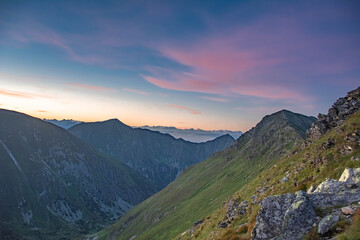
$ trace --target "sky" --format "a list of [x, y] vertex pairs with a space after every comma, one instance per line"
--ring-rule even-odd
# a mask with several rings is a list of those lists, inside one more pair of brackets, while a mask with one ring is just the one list
[[360, 0], [296, 1], [148, 1], [14, 1], [0, 0], [0, 108], [12, 109], [41, 118], [74, 119], [82, 121], [99, 121], [115, 118], [131, 126], [154, 125], [211, 130], [224, 129], [246, 131], [260, 121], [263, 116], [284, 109], [315, 116], [320, 112], [325, 114], [334, 101], [360, 85]]

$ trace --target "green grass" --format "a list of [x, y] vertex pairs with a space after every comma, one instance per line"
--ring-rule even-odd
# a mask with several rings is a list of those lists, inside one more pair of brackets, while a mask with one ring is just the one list
[[[191, 228], [195, 221], [206, 217], [217, 209], [233, 194], [251, 181], [263, 171], [273, 165], [278, 160], [280, 156], [302, 141], [298, 133], [293, 129], [286, 126], [279, 128], [279, 130], [270, 134], [270, 130], [273, 126], [270, 125], [264, 132], [269, 133], [267, 138], [260, 140], [247, 137], [236, 150], [230, 149], [218, 153], [207, 160], [189, 168], [173, 182], [160, 192], [151, 197], [131, 210], [115, 224], [99, 233], [100, 239], [128, 239], [135, 235], [137, 240], [146, 239], [171, 239]], [[217, 227], [218, 220], [212, 224], [212, 228]], [[265, 144], [260, 144], [256, 141], [265, 141]], [[222, 213], [216, 218], [220, 218], [225, 215]]]
[[[222, 229], [217, 227], [217, 223], [223, 219], [225, 215], [227, 205], [218, 205], [218, 208], [211, 214], [207, 216], [206, 221], [202, 224], [202, 228], [196, 231], [197, 239], [227, 239], [232, 236], [240, 236], [244, 238], [249, 237], [255, 222], [255, 218], [259, 208], [259, 204], [251, 204], [251, 196], [258, 195], [259, 202], [269, 195], [274, 195], [288, 193], [292, 193], [300, 189], [307, 189], [312, 185], [316, 186], [327, 178], [331, 178], [338, 179], [346, 167], [355, 168], [360, 167], [360, 161], [352, 161], [350, 160], [353, 155], [359, 156], [360, 152], [360, 146], [356, 144], [352, 145], [354, 151], [349, 155], [343, 155], [339, 152], [343, 146], [349, 144], [345, 139], [346, 135], [360, 129], [360, 111], [347, 120], [341, 127], [334, 129], [322, 137], [306, 148], [297, 152], [296, 154], [284, 156], [273, 166], [257, 175], [250, 183], [243, 186], [234, 194], [229, 199], [247, 200], [250, 204], [246, 215], [238, 217], [228, 229]], [[345, 232], [343, 238], [338, 239], [360, 239], [360, 221], [358, 220]], [[236, 231], [239, 223], [249, 222], [249, 230], [247, 234], [239, 235]], [[321, 146], [329, 137], [334, 138], [336, 145], [332, 148], [323, 151]], [[265, 179], [270, 179], [266, 184], [269, 188], [262, 196], [256, 193], [256, 189], [263, 186]], [[312, 161], [317, 158], [322, 158], [327, 160], [320, 167], [315, 167]], [[281, 179], [285, 176], [287, 171], [291, 174], [288, 181], [282, 184]], [[183, 236], [179, 235], [174, 239], [193, 239], [188, 233]], [[309, 233], [309, 239], [315, 239], [316, 233]], [[300, 166], [304, 169], [297, 174], [294, 170]], [[294, 187], [294, 181], [298, 182], [298, 187]], [[235, 232], [230, 237], [229, 232]]]

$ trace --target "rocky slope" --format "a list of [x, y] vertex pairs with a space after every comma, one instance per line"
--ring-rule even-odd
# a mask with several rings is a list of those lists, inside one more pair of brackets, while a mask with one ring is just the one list
[[0, 234], [0, 239], [69, 239], [76, 235], [103, 227], [110, 223], [134, 205], [139, 203], [154, 192], [154, 187], [140, 174], [122, 163], [110, 159], [100, 154], [85, 143], [70, 134], [65, 130], [50, 123], [20, 113], [1, 109], [0, 114]]
[[215, 140], [197, 144], [180, 139], [176, 139], [168, 134], [164, 134], [144, 129], [134, 129], [124, 124], [115, 118], [104, 122], [86, 123], [79, 124], [69, 129], [69, 132], [83, 140], [101, 152], [139, 171], [157, 187], [157, 190], [164, 188], [168, 183], [174, 180], [179, 173], [192, 164], [200, 162], [206, 159], [216, 152], [224, 149], [233, 143], [234, 139], [229, 135], [225, 135], [217, 138]]
[[[252, 240], [265, 240], [270, 239], [279, 240], [284, 239], [301, 240], [314, 226], [318, 226], [318, 233], [322, 235], [326, 234], [329, 230], [337, 224], [341, 218], [346, 218], [354, 213], [359, 206], [348, 206], [352, 204], [360, 201], [360, 168], [354, 169], [346, 168], [338, 181], [332, 179], [328, 179], [320, 184], [315, 190], [309, 189], [308, 193], [303, 191], [299, 191], [294, 194], [286, 194], [267, 197], [260, 204], [261, 207], [256, 218], [256, 224], [252, 232]], [[320, 216], [330, 209], [332, 211], [324, 217]], [[315, 212], [322, 212], [318, 214]]]
[[265, 117], [252, 129], [239, 138], [234, 145], [204, 161], [189, 168], [173, 182], [160, 192], [145, 201], [131, 210], [112, 226], [94, 236], [103, 239], [133, 239], [136, 235], [136, 239], [172, 239], [178, 234], [183, 232], [197, 220], [197, 226], [201, 224], [205, 217], [217, 208], [229, 196], [256, 177], [260, 172], [269, 167], [281, 156], [285, 155], [293, 147], [302, 143], [306, 132], [314, 121], [314, 118], [284, 110]]
[[344, 97], [338, 99], [328, 111], [328, 114], [318, 114], [318, 121], [314, 123], [312, 127], [307, 134], [307, 141], [305, 145], [310, 143], [326, 133], [330, 130], [341, 125], [350, 115], [356, 112], [360, 109], [360, 87], [350, 92]]
[[[209, 215], [202, 219], [201, 223], [193, 226], [189, 225], [189, 230], [177, 236], [176, 239], [230, 239], [329, 239], [336, 235], [339, 239], [359, 239], [360, 233], [360, 222], [355, 219], [351, 221], [356, 209], [360, 213], [358, 202], [360, 198], [359, 180], [360, 154], [360, 111], [345, 115], [340, 111], [332, 115], [332, 119], [340, 119], [337, 124], [330, 127], [325, 131], [313, 137], [313, 133], [317, 131], [319, 125], [323, 124], [323, 118], [314, 124], [308, 133], [310, 139], [301, 147], [295, 147], [290, 154], [286, 154], [271, 167], [258, 174], [252, 181], [242, 187], [219, 208]], [[342, 98], [334, 104], [338, 109], [353, 108], [345, 101], [343, 106], [338, 104], [342, 99], [355, 100], [353, 106], [357, 106], [359, 99], [352, 96], [358, 89], [349, 93], [346, 98]]]

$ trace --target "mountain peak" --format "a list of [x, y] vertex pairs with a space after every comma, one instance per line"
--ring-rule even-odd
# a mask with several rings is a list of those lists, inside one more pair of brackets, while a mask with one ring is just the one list
[[[237, 146], [242, 145], [242, 142], [246, 139], [251, 138], [259, 143], [264, 144], [275, 136], [280, 137], [284, 139], [290, 137], [305, 139], [307, 130], [311, 127], [312, 123], [316, 121], [316, 118], [303, 115], [298, 113], [294, 113], [288, 110], [282, 110], [266, 116], [254, 127], [250, 130], [238, 138], [234, 145]], [[297, 137], [293, 136], [289, 136], [286, 134], [282, 134], [286, 131], [289, 132], [293, 135], [297, 135]]]

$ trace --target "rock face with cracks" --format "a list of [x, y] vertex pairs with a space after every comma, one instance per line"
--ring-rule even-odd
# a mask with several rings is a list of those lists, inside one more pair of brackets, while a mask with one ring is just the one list
[[[325, 209], [331, 207], [348, 205], [356, 201], [360, 201], [360, 168], [354, 169], [346, 168], [339, 180], [328, 179], [322, 183], [311, 193], [307, 193], [303, 191], [299, 191], [294, 194], [286, 194], [275, 196], [270, 196], [264, 199], [260, 204], [261, 208], [256, 219], [256, 224], [252, 232], [252, 240], [286, 240], [284, 239], [300, 240], [312, 229], [313, 225], [316, 221], [316, 217], [315, 208]], [[338, 216], [328, 216], [328, 222], [325, 217], [319, 224], [319, 233], [324, 233], [338, 221]]]

